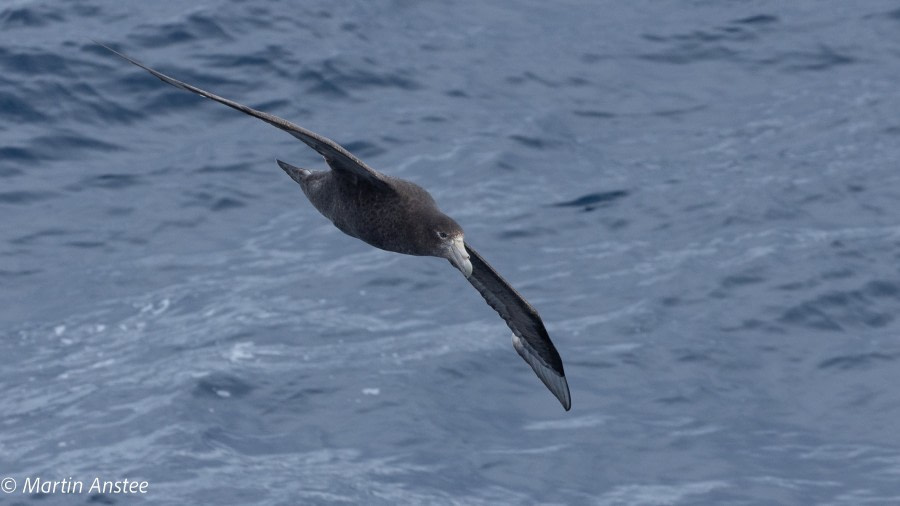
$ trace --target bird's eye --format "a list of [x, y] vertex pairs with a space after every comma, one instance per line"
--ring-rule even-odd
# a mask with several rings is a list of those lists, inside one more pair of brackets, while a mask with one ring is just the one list
[[448, 234], [442, 231], [438, 231], [437, 233], [440, 239], [446, 239], [448, 238]]

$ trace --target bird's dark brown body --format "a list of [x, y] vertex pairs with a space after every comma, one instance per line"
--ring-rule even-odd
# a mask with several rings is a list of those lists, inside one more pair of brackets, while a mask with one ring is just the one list
[[298, 181], [304, 193], [315, 208], [343, 232], [380, 249], [405, 254], [425, 256], [435, 254], [434, 243], [431, 239], [434, 234], [429, 226], [434, 220], [446, 219], [445, 228], [462, 230], [457, 223], [439, 211], [434, 200], [426, 190], [411, 182], [385, 176], [386, 187], [375, 189], [357, 178], [344, 176], [335, 171], [308, 171]]

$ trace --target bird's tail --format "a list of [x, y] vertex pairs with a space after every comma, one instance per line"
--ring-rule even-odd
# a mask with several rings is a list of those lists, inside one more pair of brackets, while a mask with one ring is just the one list
[[301, 185], [305, 178], [311, 174], [309, 170], [297, 167], [294, 166], [280, 160], [276, 159], [277, 164], [295, 181]]

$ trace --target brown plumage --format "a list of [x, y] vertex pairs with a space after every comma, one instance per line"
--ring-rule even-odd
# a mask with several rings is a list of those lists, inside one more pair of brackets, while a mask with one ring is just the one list
[[498, 312], [513, 332], [513, 346], [568, 411], [572, 405], [562, 362], [536, 310], [514, 289], [465, 241], [462, 228], [451, 218], [441, 212], [428, 192], [414, 183], [381, 174], [364, 163], [334, 141], [282, 119], [205, 91], [167, 76], [107, 47], [100, 45], [168, 84], [223, 104], [266, 122], [289, 133], [322, 155], [331, 170], [315, 171], [299, 168], [278, 160], [278, 164], [301, 188], [313, 206], [343, 232], [380, 249], [406, 254], [446, 258], [461, 271], [492, 308]]

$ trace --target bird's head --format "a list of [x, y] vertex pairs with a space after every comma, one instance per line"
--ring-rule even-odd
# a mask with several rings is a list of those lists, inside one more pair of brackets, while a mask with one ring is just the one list
[[424, 221], [420, 236], [425, 244], [429, 255], [447, 259], [468, 278], [472, 273], [472, 267], [470, 256], [465, 247], [464, 240], [464, 233], [460, 225], [451, 218], [441, 213], [436, 213], [429, 219]]

